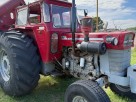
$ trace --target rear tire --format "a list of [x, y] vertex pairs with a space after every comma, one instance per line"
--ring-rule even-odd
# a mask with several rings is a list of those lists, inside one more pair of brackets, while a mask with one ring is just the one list
[[28, 37], [24, 34], [11, 31], [12, 32], [7, 32], [2, 34], [0, 37], [0, 83], [2, 88], [6, 94], [13, 96], [20, 96], [25, 95], [29, 93], [38, 85], [38, 81], [40, 77], [39, 75], [40, 69], [40, 61], [39, 57], [37, 53], [37, 48], [34, 46], [33, 41], [32, 39]]
[[110, 99], [109, 98], [102, 88], [95, 82], [88, 80], [81, 80], [83, 81], [78, 81], [69, 86], [67, 90], [66, 91], [65, 98], [65, 102], [110, 102]]
[[131, 99], [135, 99], [136, 98], [136, 94], [132, 93], [131, 92], [130, 88], [128, 87], [124, 87], [119, 85], [113, 84], [111, 82], [110, 87], [110, 88], [112, 91], [113, 92], [118, 95], [121, 96], [126, 97]]

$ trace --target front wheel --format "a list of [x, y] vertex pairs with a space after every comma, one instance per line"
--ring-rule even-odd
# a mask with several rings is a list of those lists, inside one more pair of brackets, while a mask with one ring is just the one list
[[81, 80], [83, 81], [78, 81], [69, 86], [66, 92], [65, 97], [65, 102], [110, 102], [110, 99], [109, 98], [102, 88], [95, 82], [88, 80]]
[[34, 46], [33, 41], [33, 40], [25, 35], [25, 34], [14, 32], [10, 31], [12, 32], [7, 32], [1, 35], [0, 38], [0, 84], [5, 93], [12, 96], [21, 96], [26, 94], [30, 92], [37, 86], [39, 78], [40, 66], [40, 61], [39, 57], [37, 53], [37, 48]]
[[112, 91], [113, 92], [118, 95], [121, 96], [127, 97], [132, 99], [136, 98], [136, 94], [132, 93], [131, 92], [130, 87], [126, 87], [115, 84], [112, 84], [111, 82], [110, 87], [110, 88]]

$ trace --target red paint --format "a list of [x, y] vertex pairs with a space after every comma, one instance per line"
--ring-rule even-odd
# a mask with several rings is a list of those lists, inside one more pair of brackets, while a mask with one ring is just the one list
[[[33, 24], [33, 25], [28, 23], [28, 24], [24, 26], [20, 26], [16, 25], [16, 29], [20, 29], [23, 33], [24, 32], [35, 39], [37, 45], [43, 62], [47, 63], [55, 60], [56, 59], [60, 59], [62, 55], [62, 48], [61, 35], [66, 33], [70, 33], [70, 28], [54, 28], [53, 25], [52, 20], [51, 18], [51, 22], [47, 23], [44, 22], [42, 18], [40, 24]], [[53, 33], [57, 33], [59, 36], [59, 41], [58, 52], [53, 54], [52, 52], [51, 54], [51, 36]], [[52, 0], [45, 0], [46, 3], [50, 4], [59, 5], [57, 6], [71, 7], [72, 5], [72, 4], [60, 1]], [[40, 1], [37, 1], [37, 2], [30, 4], [29, 5], [30, 8], [32, 6], [40, 3]], [[39, 30], [38, 31], [39, 27], [44, 27], [44, 30], [40, 31]], [[50, 9], [50, 15], [51, 13], [51, 7]], [[80, 29], [77, 30], [80, 31]], [[22, 8], [23, 8], [23, 7], [19, 7]], [[27, 6], [23, 6], [25, 7]], [[42, 13], [41, 15], [43, 15]], [[51, 16], [52, 18], [52, 15]]]
[[93, 19], [91, 17], [85, 16], [87, 17], [83, 17], [81, 20], [81, 27], [82, 33], [85, 33], [83, 34], [88, 36], [90, 32], [93, 32]]
[[[15, 18], [16, 20], [15, 15], [15, 10], [18, 6], [23, 5], [25, 4], [24, 0], [6, 0], [5, 3], [0, 5], [0, 30], [5, 31], [9, 29], [11, 25], [15, 24]], [[13, 13], [14, 18], [12, 20], [10, 13]]]
[[[92, 33], [89, 34], [89, 38], [102, 38], [103, 40], [104, 43], [105, 41], [107, 48], [107, 49], [111, 49], [120, 50], [127, 49], [133, 46], [134, 46], [134, 42], [132, 46], [124, 46], [124, 40], [126, 35], [129, 34], [133, 34], [134, 37], [133, 38], [134, 41], [135, 33], [127, 31], [119, 31], [117, 32], [106, 32]], [[118, 41], [118, 45], [115, 46], [115, 45], [110, 44], [106, 42], [106, 37], [109, 36], [109, 35], [113, 37], [114, 37], [118, 38], [119, 42]], [[72, 46], [72, 44], [70, 40], [62, 40], [63, 46]], [[84, 38], [84, 35], [81, 33], [76, 33], [76, 38], [81, 39], [79, 38]], [[68, 38], [72, 38], [72, 37], [71, 33], [67, 33], [69, 34], [63, 34], [63, 36], [66, 36]], [[84, 40], [77, 40], [76, 43], [79, 43], [83, 41]], [[101, 40], [96, 40], [98, 41], [103, 41]], [[91, 40], [94, 41], [95, 41], [95, 40]]]
[[[15, 30], [19, 30], [24, 33], [27, 34], [35, 39], [35, 44], [37, 44], [38, 49], [43, 62], [46, 63], [51, 62], [57, 59], [61, 59], [62, 57], [62, 48], [65, 47], [71, 47], [72, 45], [72, 41], [70, 40], [62, 40], [63, 35], [64, 36], [68, 38], [72, 38], [72, 34], [71, 33], [70, 28], [54, 28], [53, 25], [52, 20], [51, 18], [51, 22], [46, 23], [43, 21], [43, 17], [41, 17], [41, 23], [39, 24], [30, 24], [28, 21], [27, 25], [21, 26], [16, 25], [15, 28]], [[134, 34], [135, 33], [124, 31], [125, 32], [121, 31], [123, 32], [112, 32], [92, 33], [88, 36], [91, 38], [103, 38], [106, 45], [108, 49], [116, 49], [120, 50], [128, 48], [131, 46], [125, 47], [123, 45], [124, 38], [126, 34], [130, 33]], [[51, 37], [53, 33], [57, 33], [59, 36], [59, 40], [58, 44], [59, 44], [58, 48], [58, 52], [53, 54], [52, 52], [51, 54]], [[119, 39], [119, 43], [118, 46], [114, 46], [110, 44], [106, 43], [105, 39], [107, 35], [111, 35], [118, 38]], [[52, 4], [60, 6], [69, 7], [69, 9], [72, 5], [72, 4], [60, 1], [54, 0], [43, 0], [48, 4]], [[28, 5], [28, 7], [33, 7], [33, 9], [36, 9], [38, 3], [40, 6], [41, 1], [38, 1], [34, 3]], [[76, 33], [76, 38], [84, 38], [84, 34], [80, 33]], [[78, 27], [77, 31], [80, 32], [81, 32], [81, 28], [79, 24]], [[15, 24], [15, 21], [11, 22], [11, 20], [9, 20], [10, 24]], [[76, 43], [79, 43], [83, 40], [77, 40]], [[43, 16], [43, 14], [42, 10], [38, 11], [41, 12], [41, 16]], [[51, 8], [50, 6], [50, 8], [50, 13], [52, 19]], [[19, 7], [17, 10], [21, 8], [25, 7], [27, 6], [21, 6], [23, 7]], [[40, 27], [44, 29], [42, 30], [40, 30]], [[14, 1], [19, 1], [17, 0], [11, 0]], [[15, 6], [12, 8], [14, 8]], [[38, 18], [40, 18], [39, 16]], [[7, 22], [6, 24], [8, 24]]]

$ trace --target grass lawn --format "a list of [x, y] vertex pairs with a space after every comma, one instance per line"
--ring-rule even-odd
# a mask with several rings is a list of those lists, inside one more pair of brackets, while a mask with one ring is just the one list
[[[15, 97], [10, 97], [4, 93], [3, 92], [1, 88], [0, 90], [0, 102], [64, 102], [64, 95], [65, 91], [68, 86], [69, 85], [77, 79], [71, 78], [59, 78], [45, 77], [41, 76], [41, 79], [40, 79], [38, 87], [30, 94], [29, 95], [17, 98]], [[109, 89], [105, 89], [105, 90], [110, 98], [112, 102], [136, 102], [136, 100], [131, 100], [126, 98], [120, 97], [116, 95], [108, 88]], [[136, 50], [133, 50], [132, 53], [132, 64], [135, 64], [136, 62]]]

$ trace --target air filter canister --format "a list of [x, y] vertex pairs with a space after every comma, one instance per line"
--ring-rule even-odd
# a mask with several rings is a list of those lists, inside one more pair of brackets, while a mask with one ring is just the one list
[[106, 46], [105, 43], [101, 42], [82, 42], [79, 47], [80, 50], [83, 51], [94, 54], [101, 54], [99, 55], [105, 54], [107, 49], [106, 50]]

